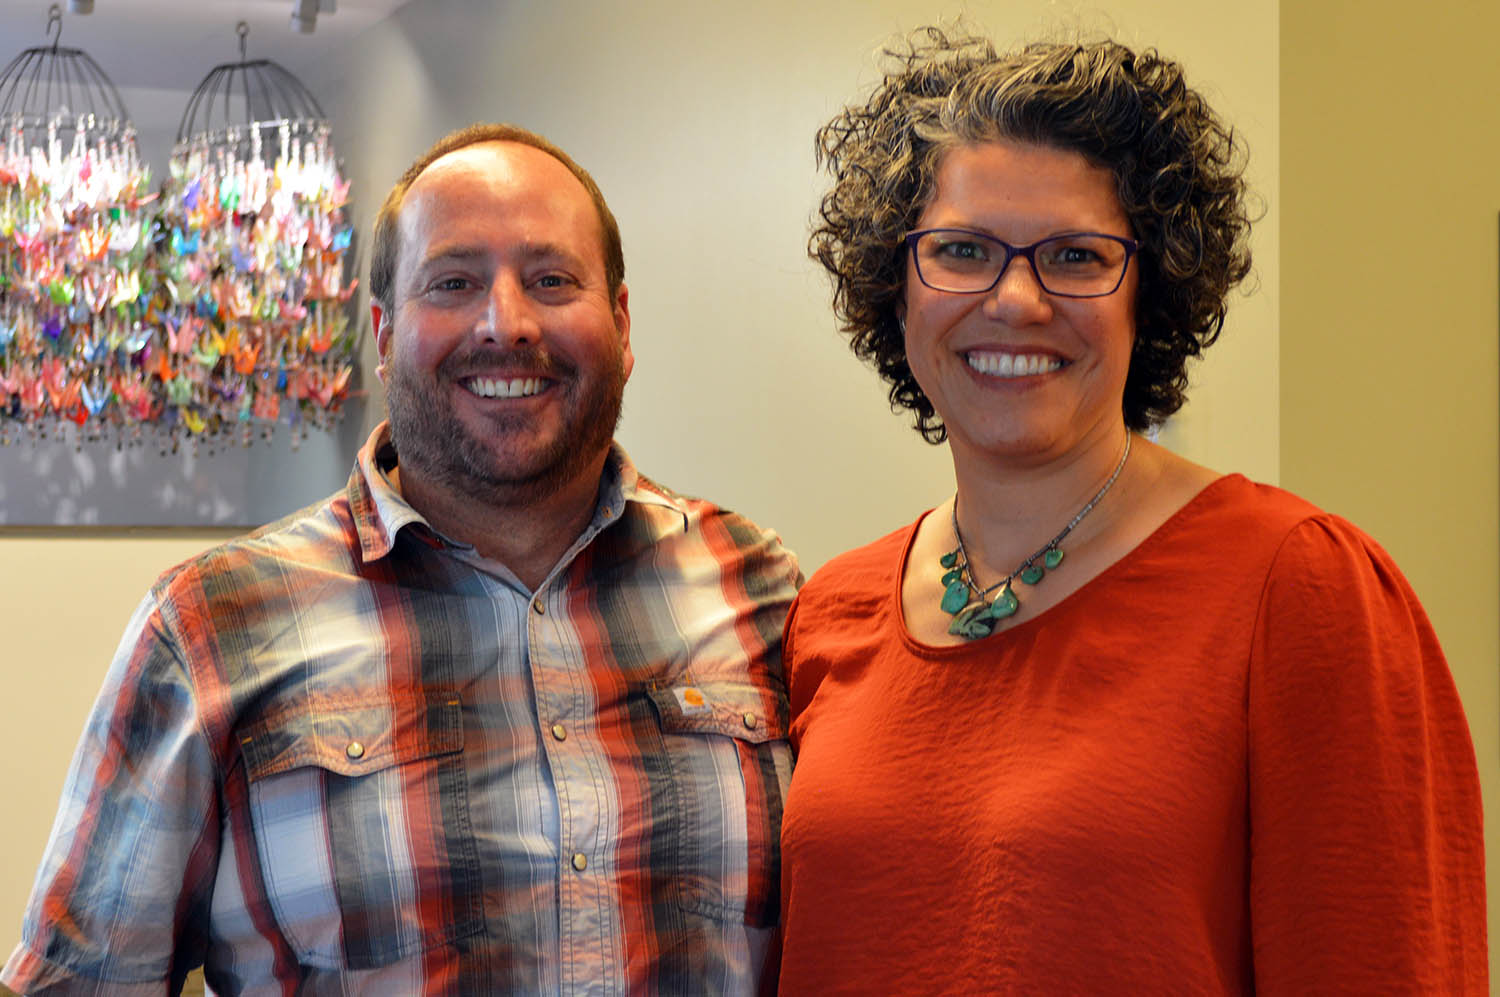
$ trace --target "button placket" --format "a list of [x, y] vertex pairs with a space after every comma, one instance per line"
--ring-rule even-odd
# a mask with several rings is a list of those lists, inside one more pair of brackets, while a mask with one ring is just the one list
[[559, 630], [566, 630], [564, 618], [547, 612], [546, 584], [527, 601], [527, 609], [530, 652], [528, 656], [540, 725], [550, 743], [544, 752], [552, 771], [559, 809], [559, 843], [564, 861], [563, 871], [575, 875], [588, 872], [591, 859], [588, 849], [589, 833], [583, 830], [596, 818], [572, 812], [576, 803], [589, 797], [587, 766], [582, 764], [580, 752], [588, 753], [587, 745], [578, 741], [564, 719], [580, 706], [571, 673], [583, 662], [575, 662]]

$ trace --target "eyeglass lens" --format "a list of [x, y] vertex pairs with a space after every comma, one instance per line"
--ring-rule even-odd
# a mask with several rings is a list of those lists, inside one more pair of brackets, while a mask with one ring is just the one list
[[[1097, 296], [1112, 293], [1120, 283], [1129, 257], [1125, 244], [1099, 234], [1071, 234], [1052, 238], [1013, 251], [1015, 256], [1028, 256], [1043, 291], [1070, 296]], [[936, 230], [921, 234], [914, 245], [919, 278], [934, 289], [964, 293], [986, 292], [996, 284], [1012, 255], [1005, 243], [978, 233], [953, 230]]]

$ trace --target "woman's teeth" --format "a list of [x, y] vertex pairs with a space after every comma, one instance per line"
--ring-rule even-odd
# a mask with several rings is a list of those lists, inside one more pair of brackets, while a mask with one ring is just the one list
[[1049, 372], [1059, 369], [1064, 363], [1056, 356], [1036, 354], [1017, 354], [998, 352], [975, 352], [966, 354], [965, 359], [971, 368], [986, 375], [1002, 377], [1025, 377]]

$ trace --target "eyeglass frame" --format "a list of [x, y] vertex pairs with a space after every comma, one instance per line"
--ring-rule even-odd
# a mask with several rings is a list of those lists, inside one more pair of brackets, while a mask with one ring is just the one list
[[[1137, 240], [1108, 233], [1092, 232], [1073, 232], [1050, 236], [1026, 245], [1016, 246], [988, 233], [962, 228], [939, 227], [909, 231], [902, 239], [920, 281], [924, 286], [942, 293], [965, 294], [985, 294], [993, 290], [999, 283], [1016, 257], [1024, 257], [1029, 264], [1038, 287], [1049, 295], [1082, 299], [1104, 297], [1114, 294], [1122, 285], [1131, 260], [1141, 250], [1141, 243]], [[1055, 291], [1047, 287], [1033, 257], [1038, 246], [1061, 239], [1080, 236], [1099, 237], [1118, 243], [1125, 249], [1125, 258], [1122, 262], [1116, 284], [1107, 291], [1082, 294]], [[985, 288], [970, 290], [956, 290], [933, 286], [923, 274], [919, 258], [915, 251], [916, 242], [923, 236], [941, 232], [946, 232], [975, 236], [1000, 245], [1006, 254], [994, 280]]]

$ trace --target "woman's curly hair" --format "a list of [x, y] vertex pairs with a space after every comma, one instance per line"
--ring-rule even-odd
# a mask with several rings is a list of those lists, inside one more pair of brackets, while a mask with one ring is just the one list
[[1224, 323], [1227, 293], [1250, 272], [1243, 146], [1185, 80], [1181, 67], [1150, 49], [1138, 53], [1111, 41], [1087, 44], [1038, 43], [1001, 55], [987, 39], [926, 27], [911, 33], [903, 48], [885, 50], [893, 65], [867, 102], [846, 108], [817, 133], [818, 162], [832, 173], [834, 184], [822, 201], [808, 250], [834, 277], [834, 308], [857, 356], [872, 363], [890, 386], [891, 406], [912, 409], [916, 428], [930, 442], [941, 443], [948, 432], [907, 365], [900, 315], [905, 273], [904, 238], [935, 193], [935, 178], [944, 153], [957, 146], [995, 140], [1029, 142], [1072, 151], [1110, 171], [1134, 237], [1141, 242], [1135, 339], [1123, 400], [1124, 421], [1132, 430], [1144, 430], [1178, 411], [1185, 399], [1187, 361], [1214, 342]]

